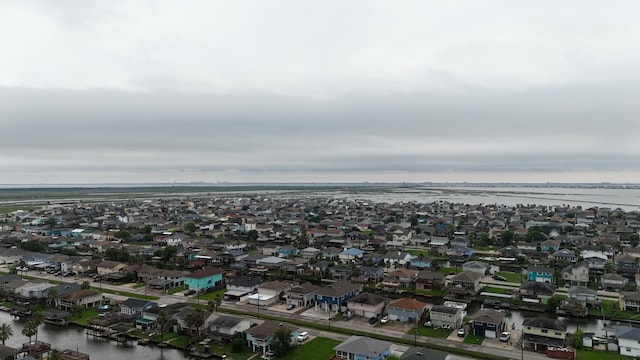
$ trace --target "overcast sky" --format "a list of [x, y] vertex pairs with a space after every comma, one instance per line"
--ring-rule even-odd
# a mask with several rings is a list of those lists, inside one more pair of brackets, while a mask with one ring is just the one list
[[465, 181], [474, 182], [640, 182], [640, 2], [636, 1], [354, 1], [158, 1], [14, 0], [0, 3], [0, 184], [228, 181], [255, 182]]

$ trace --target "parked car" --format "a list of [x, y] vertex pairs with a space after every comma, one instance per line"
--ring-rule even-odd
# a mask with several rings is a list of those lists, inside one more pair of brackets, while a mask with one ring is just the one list
[[459, 328], [457, 332], [457, 336], [462, 337], [464, 337], [466, 334], [466, 332], [464, 328]]
[[427, 321], [423, 324], [425, 328], [426, 327], [430, 327], [428, 328], [432, 327], [432, 323], [431, 321]]
[[376, 324], [379, 320], [379, 318], [377, 317], [372, 317], [369, 319], [369, 323], [372, 324]]
[[506, 281], [508, 280], [504, 277], [499, 275], [493, 275], [492, 279], [499, 281]]
[[503, 342], [508, 342], [510, 339], [510, 333], [508, 332], [502, 332], [499, 338], [500, 341]]
[[383, 324], [385, 324], [389, 322], [390, 320], [388, 316], [383, 316], [380, 321]]
[[295, 304], [289, 304], [286, 309], [289, 310], [291, 310], [295, 308], [296, 307]]
[[195, 294], [196, 294], [197, 291], [193, 289], [190, 289], [184, 292], [184, 296], [189, 296]]
[[302, 342], [308, 339], [309, 337], [309, 333], [305, 331], [304, 331], [300, 333], [299, 334], [296, 338], [296, 339], [298, 342]]

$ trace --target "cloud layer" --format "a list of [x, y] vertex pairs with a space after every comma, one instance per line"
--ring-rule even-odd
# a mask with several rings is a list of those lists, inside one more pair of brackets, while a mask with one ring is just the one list
[[636, 2], [617, 2], [613, 5], [598, 1], [526, 4], [503, 1], [442, 3], [438, 2], [319, 2], [132, 2], [24, 1], [0, 3], [0, 41], [8, 47], [0, 62], [0, 183], [227, 181], [633, 181], [640, 174], [638, 105], [640, 52], [639, 25], [631, 15], [639, 9]]

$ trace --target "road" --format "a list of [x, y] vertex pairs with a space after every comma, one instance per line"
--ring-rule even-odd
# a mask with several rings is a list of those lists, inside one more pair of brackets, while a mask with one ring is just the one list
[[[223, 302], [218, 310], [222, 312], [229, 310], [240, 312], [252, 317], [259, 317], [259, 315], [267, 315], [284, 319], [293, 319], [310, 323], [321, 321], [325, 322], [331, 326], [345, 330], [354, 330], [403, 339], [409, 342], [416, 340], [417, 344], [433, 344], [450, 348], [459, 348], [471, 351], [484, 353], [511, 359], [536, 360], [549, 359], [543, 354], [515, 349], [506, 349], [495, 347], [462, 343], [458, 341], [420, 336], [415, 337], [414, 335], [391, 330], [383, 327], [373, 327], [368, 324], [363, 324], [353, 321], [336, 321], [320, 320], [300, 315], [295, 313], [276, 311], [268, 309], [260, 309], [259, 314], [254, 306], [227, 302]], [[91, 286], [97, 289], [105, 289], [117, 292], [119, 291], [159, 297], [158, 304], [170, 304], [183, 302], [198, 303], [199, 301], [191, 296], [186, 297], [181, 293], [172, 295], [149, 291], [142, 289], [97, 282], [90, 278], [64, 277], [55, 277], [48, 274], [35, 271], [27, 271], [24, 275], [48, 280], [65, 281], [91, 281]], [[310, 330], [312, 335], [325, 337], [344, 341], [349, 335], [327, 331]], [[107, 293], [107, 296], [118, 300], [124, 300], [128, 296]]]

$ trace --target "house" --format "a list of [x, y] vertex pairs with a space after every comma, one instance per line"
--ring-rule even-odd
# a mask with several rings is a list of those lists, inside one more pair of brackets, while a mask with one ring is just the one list
[[587, 286], [589, 282], [589, 269], [588, 265], [584, 262], [580, 262], [566, 266], [561, 272], [561, 275], [565, 285], [578, 286]]
[[346, 301], [348, 310], [353, 312], [354, 315], [360, 316], [368, 318], [380, 316], [386, 304], [386, 299], [383, 297], [375, 294], [369, 293], [362, 293]]
[[461, 327], [464, 319], [464, 314], [463, 310], [459, 307], [454, 307], [442, 305], [434, 305], [430, 310], [430, 320], [433, 326], [441, 327], [445, 326], [449, 326], [454, 329]]
[[55, 286], [47, 283], [28, 282], [17, 288], [15, 290], [16, 295], [20, 296], [24, 298], [33, 299], [43, 299], [47, 297], [48, 289]]
[[141, 316], [143, 312], [153, 307], [157, 307], [158, 305], [156, 302], [145, 300], [129, 298], [120, 304], [121, 313], [128, 315], [135, 315], [139, 317]]
[[351, 283], [345, 280], [342, 280], [331, 284], [318, 290], [314, 296], [315, 308], [320, 308], [328, 312], [334, 311], [337, 313], [346, 310], [347, 306], [347, 301], [359, 294], [361, 290], [361, 285]]
[[454, 300], [470, 300], [476, 295], [481, 288], [480, 281], [482, 277], [479, 273], [468, 271], [462, 271], [451, 278], [450, 285], [446, 289], [446, 298]]
[[228, 315], [220, 315], [208, 323], [208, 327], [209, 335], [214, 339], [229, 342], [236, 336], [251, 328], [251, 321], [247, 318]]
[[364, 253], [365, 252], [357, 248], [349, 248], [339, 253], [338, 257], [341, 262], [344, 263], [350, 263], [355, 261], [361, 259]]
[[184, 276], [184, 283], [189, 289], [198, 291], [199, 292], [211, 288], [215, 287], [222, 284], [222, 280], [223, 270], [218, 268], [209, 267], [203, 269], [197, 270], [189, 274]]
[[629, 279], [633, 279], [638, 272], [639, 265], [635, 257], [627, 254], [623, 254], [616, 257], [615, 258], [614, 272], [624, 277]]
[[469, 261], [462, 264], [462, 269], [466, 271], [470, 271], [478, 273], [482, 275], [486, 275], [488, 271], [489, 267], [489, 264], [483, 262], [477, 261]]
[[396, 320], [406, 324], [406, 322], [413, 323], [419, 321], [426, 310], [427, 310], [428, 304], [417, 300], [405, 298], [401, 298], [393, 301], [388, 304], [386, 309], [390, 320]]
[[336, 352], [335, 358], [349, 360], [382, 360], [387, 358], [390, 354], [391, 343], [386, 341], [360, 336], [354, 335], [333, 348]]
[[536, 351], [546, 351], [549, 347], [562, 348], [565, 346], [566, 340], [566, 332], [567, 328], [565, 324], [557, 320], [546, 318], [529, 318], [522, 321], [523, 333], [523, 344], [524, 348]]
[[640, 357], [640, 329], [634, 327], [628, 326], [615, 326], [615, 335], [617, 338], [618, 342], [619, 354], [634, 357]]
[[599, 304], [598, 296], [597, 291], [589, 289], [585, 287], [581, 286], [571, 287], [568, 291], [568, 297], [571, 302], [578, 302], [585, 305], [592, 306]]
[[282, 299], [286, 291], [290, 290], [291, 285], [287, 283], [279, 281], [272, 281], [270, 282], [265, 282], [259, 285], [257, 289], [257, 293], [252, 294], [248, 296], [248, 303], [253, 305], [264, 306], [268, 306], [277, 302]]
[[80, 306], [86, 309], [96, 307], [100, 305], [102, 300], [102, 294], [100, 291], [88, 289], [81, 289], [66, 294], [58, 295], [58, 307], [62, 310], [68, 311], [72, 311], [75, 306]]
[[561, 242], [562, 241], [553, 239], [543, 241], [540, 245], [540, 251], [545, 252], [555, 252], [559, 250], [560, 248]]
[[529, 266], [527, 269], [527, 281], [543, 282], [553, 284], [554, 282], [554, 269], [552, 268], [537, 266]]
[[520, 298], [527, 301], [536, 300], [536, 302], [544, 302], [555, 294], [556, 290], [556, 286], [548, 283], [539, 282], [531, 281], [527, 281], [522, 283], [519, 289]]
[[502, 332], [506, 329], [505, 313], [500, 311], [489, 309], [481, 309], [471, 317], [472, 321], [471, 327], [474, 335], [489, 338], [498, 338], [501, 332]]
[[264, 355], [271, 350], [271, 345], [276, 332], [279, 329], [285, 329], [291, 333], [291, 338], [292, 342], [298, 335], [298, 331], [274, 321], [266, 321], [261, 324], [250, 328], [245, 331], [247, 343], [254, 353], [258, 351]]
[[603, 290], [612, 291], [621, 290], [626, 286], [629, 281], [628, 279], [621, 275], [612, 273], [608, 273], [601, 276], [601, 282]]
[[305, 248], [300, 251], [300, 255], [302, 258], [311, 259], [318, 257], [320, 253], [320, 250], [316, 248], [312, 247], [308, 247], [306, 248]]
[[108, 260], [104, 260], [99, 263], [96, 266], [97, 273], [101, 275], [119, 274], [123, 272], [126, 267], [127, 269], [127, 264], [120, 262]]
[[213, 259], [213, 261], [218, 264], [222, 264], [227, 265], [239, 262], [248, 257], [248, 255], [241, 249], [231, 249], [218, 253]]
[[314, 296], [320, 288], [319, 286], [312, 284], [307, 282], [296, 286], [291, 287], [290, 289], [285, 292], [286, 301], [287, 305], [293, 305], [299, 307], [307, 307], [311, 306], [314, 302]]
[[410, 264], [411, 268], [424, 269], [433, 267], [433, 260], [432, 258], [421, 255], [418, 256], [413, 258], [410, 262]]
[[294, 256], [298, 253], [298, 249], [295, 247], [291, 245], [284, 245], [286, 246], [281, 246], [277, 247], [276, 252], [277, 256], [282, 257], [289, 257]]
[[401, 288], [414, 288], [418, 272], [417, 270], [406, 269], [404, 268], [398, 268], [400, 269], [395, 269], [385, 272], [382, 284], [382, 289], [389, 291], [395, 291]]
[[432, 255], [436, 254], [439, 255], [445, 255], [447, 251], [449, 243], [449, 239], [445, 237], [434, 237], [436, 236], [432, 237], [430, 243], [429, 242], [430, 249], [429, 253]]
[[249, 295], [255, 292], [260, 284], [263, 283], [263, 279], [261, 277], [247, 276], [243, 276], [238, 278], [228, 281], [226, 285], [227, 290], [225, 293], [225, 299], [232, 301], [245, 301]]
[[327, 247], [321, 251], [321, 255], [322, 259], [329, 260], [333, 260], [338, 259], [339, 254], [343, 251], [342, 250], [338, 248], [334, 247]]
[[603, 254], [598, 252], [589, 251], [587, 252], [583, 252], [582, 255], [584, 262], [588, 265], [590, 273], [597, 274], [604, 274], [606, 265], [608, 262], [607, 256]]
[[624, 310], [629, 311], [640, 312], [640, 292], [636, 291], [637, 292], [624, 292], [620, 298], [620, 308]]
[[552, 254], [551, 257], [556, 261], [564, 262], [569, 263], [575, 263], [578, 259], [578, 257], [574, 251], [566, 249], [560, 249]]
[[408, 263], [411, 263], [416, 257], [412, 255], [407, 252], [401, 251], [397, 251], [393, 250], [395, 251], [390, 251], [385, 254], [383, 259], [386, 264], [391, 267], [399, 265], [403, 266]]
[[444, 287], [445, 281], [445, 275], [441, 273], [429, 270], [422, 270], [417, 274], [416, 279], [416, 289], [423, 290], [440, 289]]
[[178, 270], [161, 270], [158, 274], [156, 279], [149, 280], [147, 284], [151, 287], [155, 289], [162, 290], [166, 290], [171, 288], [180, 287], [184, 286], [184, 277], [186, 273], [182, 271]]

